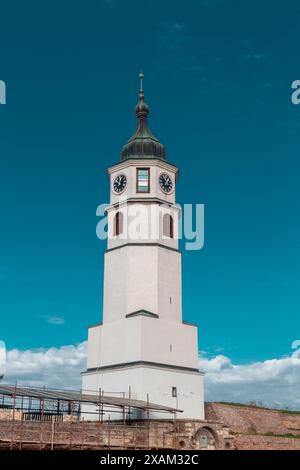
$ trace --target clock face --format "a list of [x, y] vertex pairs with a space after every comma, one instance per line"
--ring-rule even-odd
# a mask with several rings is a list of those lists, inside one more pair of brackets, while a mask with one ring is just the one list
[[125, 189], [127, 184], [127, 178], [124, 174], [120, 174], [114, 179], [113, 186], [114, 192], [118, 194], [122, 193]]
[[168, 174], [164, 173], [162, 173], [159, 178], [159, 183], [162, 190], [163, 191], [166, 193], [170, 193], [171, 192], [173, 188], [173, 184], [172, 180]]

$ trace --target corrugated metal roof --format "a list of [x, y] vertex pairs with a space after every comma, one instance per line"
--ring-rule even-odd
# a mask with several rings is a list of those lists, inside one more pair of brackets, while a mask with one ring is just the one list
[[178, 412], [182, 412], [182, 410], [152, 403], [145, 401], [120, 397], [113, 397], [104, 395], [88, 394], [70, 391], [57, 390], [42, 388], [22, 387], [0, 384], [0, 393], [9, 396], [31, 397], [32, 398], [48, 400], [62, 400], [72, 402], [90, 403], [98, 405], [100, 404], [121, 407], [129, 407], [147, 410], [163, 411], [173, 413]]

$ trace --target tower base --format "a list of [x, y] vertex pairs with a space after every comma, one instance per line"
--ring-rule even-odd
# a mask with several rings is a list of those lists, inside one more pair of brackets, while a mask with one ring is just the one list
[[[102, 391], [103, 395], [124, 397], [146, 401], [175, 408], [182, 411], [177, 414], [176, 419], [204, 419], [204, 406], [203, 375], [198, 370], [161, 364], [141, 362], [109, 366], [97, 369], [88, 369], [83, 375], [82, 393], [98, 393]], [[132, 409], [130, 412], [130, 419], [168, 419], [169, 413], [153, 411], [148, 412], [141, 410]], [[91, 405], [85, 405], [83, 410], [87, 420], [94, 420], [99, 419], [99, 408]], [[119, 420], [129, 417], [129, 411], [128, 416], [124, 416], [123, 411], [116, 412], [105, 410], [102, 419]]]

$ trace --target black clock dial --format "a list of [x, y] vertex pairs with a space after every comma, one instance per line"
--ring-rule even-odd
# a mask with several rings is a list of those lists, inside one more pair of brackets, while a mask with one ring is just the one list
[[127, 183], [127, 178], [124, 174], [120, 174], [114, 179], [113, 188], [115, 192], [119, 194], [123, 192], [125, 190]]
[[164, 173], [162, 173], [159, 178], [159, 183], [161, 188], [165, 193], [169, 193], [171, 192], [173, 188], [173, 184], [172, 180], [168, 174]]

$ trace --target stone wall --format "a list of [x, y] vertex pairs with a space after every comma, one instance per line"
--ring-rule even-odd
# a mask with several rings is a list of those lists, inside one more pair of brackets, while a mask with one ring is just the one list
[[256, 407], [214, 403], [206, 403], [206, 420], [151, 420], [124, 422], [102, 422], [74, 421], [74, 417], [57, 421], [27, 421], [21, 418], [20, 412], [16, 410], [13, 418], [12, 410], [0, 410], [0, 448], [9, 448], [56, 449], [61, 448], [70, 449], [181, 449], [204, 450], [227, 449], [249, 450], [254, 449], [265, 449], [300, 450], [300, 414]]
[[242, 406], [217, 403], [206, 403], [205, 410], [205, 415], [206, 419], [221, 422], [230, 427], [231, 432], [258, 434], [263, 434], [272, 433], [277, 435], [288, 434], [293, 434], [300, 435], [300, 413], [285, 412], [263, 408], [248, 406]]
[[233, 447], [233, 437], [229, 435], [228, 428], [223, 426], [219, 423], [197, 420], [182, 420], [178, 421], [168, 420], [133, 421], [127, 424], [112, 422], [88, 422], [84, 421], [70, 422], [15, 421], [3, 419], [0, 423], [0, 448], [25, 449], [56, 449], [60, 448], [73, 449], [127, 449], [200, 449], [204, 450], [225, 449]]
[[14, 419], [17, 420], [21, 420], [22, 414], [22, 412], [18, 410], [13, 411], [12, 409], [0, 409], [0, 420], [10, 420]]
[[300, 413], [296, 413], [249, 406], [241, 406], [232, 404], [210, 403], [206, 403], [205, 409], [206, 413], [206, 419], [215, 420], [229, 427], [231, 433], [234, 437], [234, 448], [240, 450], [261, 450], [296, 450], [300, 449]]
[[300, 450], [300, 439], [287, 438], [272, 436], [246, 435], [240, 435], [235, 437], [235, 445], [238, 450]]

